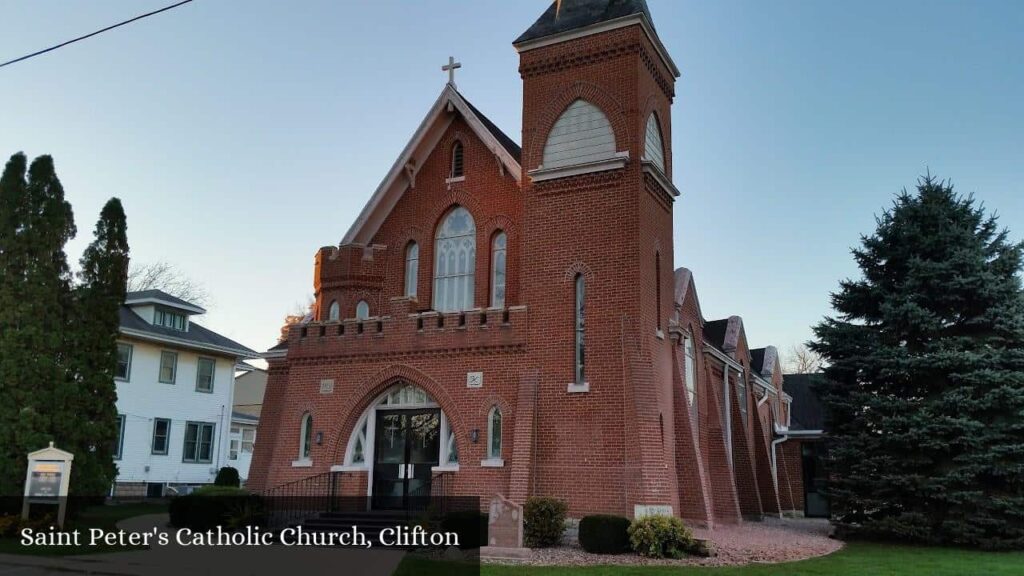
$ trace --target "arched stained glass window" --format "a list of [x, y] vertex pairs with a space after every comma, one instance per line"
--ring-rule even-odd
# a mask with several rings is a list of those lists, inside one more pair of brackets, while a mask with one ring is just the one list
[[447, 312], [467, 310], [474, 308], [474, 288], [476, 249], [476, 230], [473, 218], [466, 208], [459, 206], [452, 210], [442, 223], [436, 234], [433, 306], [436, 311]]
[[313, 421], [311, 414], [307, 412], [303, 416], [301, 421], [300, 444], [300, 458], [309, 460], [311, 452]]
[[585, 383], [585, 281], [582, 274], [577, 274], [575, 281], [575, 380], [576, 384], [581, 384]]
[[488, 458], [494, 460], [501, 459], [502, 429], [502, 417], [500, 409], [495, 405], [490, 412], [488, 420]]
[[364, 300], [360, 300], [356, 307], [356, 320], [364, 320], [370, 317], [370, 308], [368, 303]]
[[492, 269], [491, 280], [491, 307], [500, 308], [505, 307], [506, 281], [507, 253], [507, 236], [502, 230], [494, 236], [492, 243], [492, 250], [491, 265]]
[[329, 321], [335, 321], [339, 320], [340, 316], [340, 307], [337, 301], [332, 301], [329, 307], [328, 318]]

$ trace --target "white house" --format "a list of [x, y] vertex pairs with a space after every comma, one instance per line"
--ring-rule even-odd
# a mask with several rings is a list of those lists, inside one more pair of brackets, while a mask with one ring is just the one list
[[167, 490], [212, 483], [220, 467], [229, 465], [229, 431], [231, 426], [235, 367], [241, 359], [258, 357], [255, 351], [192, 322], [192, 316], [205, 313], [205, 309], [157, 290], [128, 293], [121, 309], [116, 380], [120, 435], [115, 452], [118, 472], [113, 492], [116, 497], [162, 496]]
[[260, 415], [268, 376], [266, 371], [249, 365], [240, 365], [236, 374], [234, 391], [231, 434], [229, 445], [229, 465], [238, 469], [240, 476], [243, 480], [248, 479], [248, 472], [256, 440], [256, 433]]

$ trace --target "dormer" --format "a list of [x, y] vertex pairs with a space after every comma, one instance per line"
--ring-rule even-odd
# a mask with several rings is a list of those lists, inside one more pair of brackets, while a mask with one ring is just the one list
[[156, 289], [126, 293], [125, 303], [134, 313], [153, 326], [181, 332], [188, 332], [190, 316], [203, 314], [207, 311], [201, 307]]

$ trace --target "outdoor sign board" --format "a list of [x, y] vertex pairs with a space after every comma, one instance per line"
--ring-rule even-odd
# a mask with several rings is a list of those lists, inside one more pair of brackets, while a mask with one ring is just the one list
[[22, 517], [28, 519], [30, 504], [46, 504], [58, 506], [58, 524], [63, 527], [65, 516], [69, 482], [72, 461], [74, 457], [71, 453], [55, 448], [51, 441], [49, 447], [28, 454], [28, 466], [26, 476]]

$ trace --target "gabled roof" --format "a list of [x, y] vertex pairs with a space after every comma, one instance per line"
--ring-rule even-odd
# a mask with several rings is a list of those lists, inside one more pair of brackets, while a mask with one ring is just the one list
[[696, 307], [699, 321], [703, 322], [703, 316], [698, 295], [693, 276], [692, 271], [684, 267], [679, 267], [674, 272], [674, 305], [678, 308], [682, 307], [685, 303], [688, 297], [692, 296]]
[[122, 335], [140, 339], [169, 344], [191, 349], [244, 358], [258, 358], [259, 354], [243, 345], [203, 327], [193, 321], [189, 322], [188, 331], [181, 331], [151, 324], [134, 312], [130, 307], [123, 305], [120, 309], [120, 331]]
[[451, 112], [457, 112], [462, 116], [478, 138], [494, 153], [517, 182], [521, 180], [520, 147], [465, 99], [451, 84], [447, 84], [369, 201], [342, 240], [340, 244], [369, 244], [386, 218], [412, 183], [406, 169], [411, 163], [412, 179], [422, 162], [434, 148], [453, 119]]
[[637, 14], [644, 14], [653, 27], [653, 22], [645, 0], [560, 0], [555, 2], [538, 18], [536, 22], [512, 43], [517, 44], [621, 18]]
[[[764, 374], [764, 364], [766, 348], [750, 349], [751, 361], [751, 368], [759, 374]], [[770, 370], [768, 372], [770, 375]]]
[[204, 314], [206, 310], [195, 304], [184, 300], [157, 289], [150, 289], [139, 291], [127, 292], [125, 296], [125, 304], [131, 306], [136, 305], [153, 304], [157, 304], [171, 307], [197, 314]]
[[734, 354], [738, 347], [740, 336], [742, 332], [742, 319], [738, 316], [732, 316], [728, 318], [717, 320], [705, 323], [704, 330], [704, 339], [716, 348], [730, 355]]
[[824, 407], [815, 388], [816, 383], [823, 381], [825, 375], [819, 373], [815, 374], [788, 374], [784, 376], [783, 390], [793, 398], [790, 407], [790, 429], [799, 431], [806, 430], [824, 430], [825, 424], [825, 416]]

